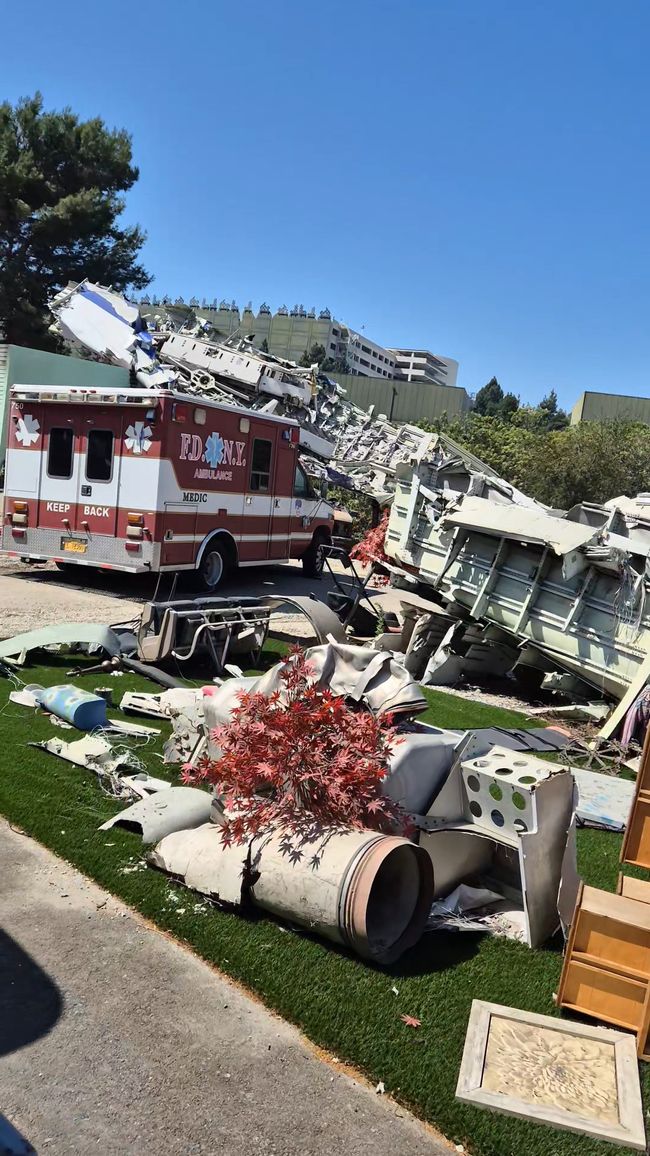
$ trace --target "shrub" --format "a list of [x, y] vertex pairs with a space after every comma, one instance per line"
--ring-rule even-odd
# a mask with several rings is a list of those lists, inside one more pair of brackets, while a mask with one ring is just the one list
[[196, 767], [185, 767], [182, 778], [186, 783], [211, 782], [224, 803], [228, 817], [222, 827], [223, 844], [241, 843], [277, 825], [298, 836], [310, 835], [318, 826], [367, 828], [390, 832], [406, 818], [399, 806], [380, 792], [393, 744], [398, 741], [391, 718], [378, 719], [365, 710], [352, 710], [344, 699], [317, 685], [305, 654], [297, 648], [284, 665], [281, 674], [282, 690], [270, 694], [241, 692], [231, 721], [211, 732], [222, 753], [219, 759], [204, 758]]

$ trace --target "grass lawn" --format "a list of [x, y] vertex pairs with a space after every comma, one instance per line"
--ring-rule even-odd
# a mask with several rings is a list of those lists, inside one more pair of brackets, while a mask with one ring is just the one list
[[[26, 745], [55, 735], [72, 741], [79, 733], [54, 728], [48, 718], [8, 702], [9, 681], [0, 682], [0, 813], [261, 997], [267, 1005], [300, 1027], [311, 1040], [359, 1068], [374, 1082], [383, 1080], [386, 1090], [475, 1156], [594, 1156], [613, 1152], [611, 1145], [472, 1108], [455, 1101], [454, 1093], [471, 1001], [475, 997], [553, 1015], [552, 995], [560, 975], [561, 951], [558, 943], [538, 952], [510, 942], [473, 934], [427, 933], [416, 948], [390, 969], [374, 968], [323, 942], [284, 928], [266, 916], [244, 917], [213, 908], [152, 869], [127, 870], [141, 862], [144, 848], [139, 837], [118, 828], [100, 833], [97, 826], [124, 805], [102, 794], [93, 775]], [[522, 716], [429, 690], [430, 708], [423, 720], [442, 726], [526, 725]], [[589, 883], [613, 890], [618, 870], [619, 836], [584, 830], [578, 835], [581, 873]], [[55, 656], [44, 666], [25, 667], [21, 680], [48, 685], [66, 681], [65, 670], [78, 662], [69, 656]], [[88, 690], [110, 683], [117, 704], [125, 691], [160, 689], [135, 676], [114, 677], [83, 675], [76, 681]], [[158, 757], [162, 742], [156, 738], [137, 751], [151, 773], [170, 777]], [[423, 1027], [414, 1031], [400, 1021], [401, 1012], [420, 1018]], [[646, 1103], [650, 1086], [643, 1064]], [[264, 664], [277, 657], [277, 643]]]

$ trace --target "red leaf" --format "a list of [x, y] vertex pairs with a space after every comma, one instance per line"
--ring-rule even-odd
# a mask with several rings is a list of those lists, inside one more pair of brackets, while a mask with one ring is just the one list
[[421, 1021], [418, 1019], [407, 1014], [403, 1014], [399, 1017], [404, 1023], [405, 1025], [413, 1028], [417, 1028], [421, 1026]]

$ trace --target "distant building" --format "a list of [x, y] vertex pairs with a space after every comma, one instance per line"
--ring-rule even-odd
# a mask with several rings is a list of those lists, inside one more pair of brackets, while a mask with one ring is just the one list
[[[189, 302], [145, 296], [140, 300], [140, 307], [145, 316], [162, 320], [167, 316], [180, 323], [192, 314], [209, 321], [216, 331], [217, 337], [223, 339], [235, 333], [250, 337], [256, 346], [265, 346], [276, 356], [299, 362], [314, 345], [323, 345], [327, 357], [351, 374], [386, 379], [403, 376], [410, 381], [426, 381], [443, 385], [455, 385], [458, 363], [420, 350], [393, 350], [380, 345], [333, 318], [328, 308], [319, 312], [296, 304], [291, 310], [283, 305], [274, 314], [265, 302], [255, 314], [251, 302], [241, 311], [235, 302], [217, 301], [199, 303], [196, 297]], [[400, 359], [406, 368], [404, 373]]]
[[435, 355], [426, 350], [401, 348], [390, 350], [394, 356], [397, 372], [409, 381], [427, 381], [437, 384], [455, 386], [458, 372], [458, 361]]
[[619, 395], [588, 391], [581, 395], [571, 411], [571, 426], [584, 421], [602, 421], [627, 420], [650, 424], [650, 398], [630, 395]]
[[394, 354], [387, 349], [373, 342], [364, 335], [349, 331], [346, 348], [346, 362], [349, 373], [369, 377], [380, 377], [387, 378], [396, 376], [396, 363]]

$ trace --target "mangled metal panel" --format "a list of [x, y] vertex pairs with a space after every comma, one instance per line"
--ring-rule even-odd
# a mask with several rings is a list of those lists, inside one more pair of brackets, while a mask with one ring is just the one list
[[110, 629], [101, 625], [86, 623], [61, 623], [25, 633], [0, 641], [0, 658], [11, 658], [36, 649], [60, 646], [81, 645], [95, 649], [101, 649], [111, 656], [120, 654], [120, 643], [116, 634]]
[[420, 579], [438, 590], [444, 601], [453, 603], [459, 611], [492, 624], [539, 651], [554, 664], [615, 698], [621, 698], [636, 678], [650, 648], [650, 601], [646, 596], [645, 576], [646, 554], [638, 554], [636, 542], [594, 526], [530, 511], [526, 513], [515, 506], [498, 507], [473, 497], [449, 503], [439, 494], [437, 509], [425, 487], [399, 487], [389, 521], [385, 549], [391, 558], [417, 571]]
[[157, 842], [173, 832], [201, 826], [209, 821], [212, 797], [208, 792], [189, 787], [170, 787], [169, 789], [158, 791], [148, 797], [138, 801], [101, 825], [99, 829], [105, 831], [116, 825], [140, 831], [143, 841], [147, 843]]
[[165, 836], [148, 856], [148, 863], [183, 881], [187, 887], [212, 899], [235, 905], [241, 905], [249, 860], [249, 844], [223, 846], [220, 827], [211, 821], [190, 830], [179, 830]]

